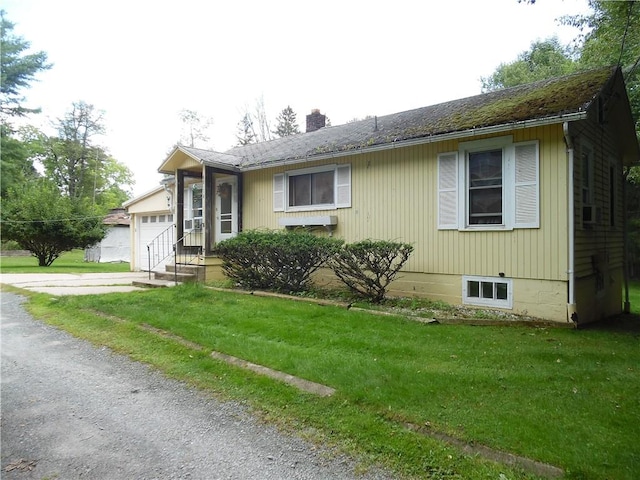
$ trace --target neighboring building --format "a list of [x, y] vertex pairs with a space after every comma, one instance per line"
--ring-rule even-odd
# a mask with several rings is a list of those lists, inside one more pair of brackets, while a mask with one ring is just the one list
[[130, 262], [131, 251], [130, 232], [130, 220], [123, 207], [110, 210], [108, 215], [104, 218], [103, 223], [109, 227], [106, 235], [101, 242], [85, 250], [85, 261], [100, 263], [107, 263]]
[[422, 296], [451, 303], [498, 308], [562, 322], [588, 322], [621, 312], [624, 278], [624, 242], [623, 168], [638, 163], [640, 152], [621, 71], [609, 67], [338, 126], [323, 127], [324, 116], [315, 110], [307, 120], [308, 132], [261, 143], [235, 147], [224, 153], [179, 146], [164, 161], [158, 171], [174, 177], [175, 218], [178, 249], [200, 247], [206, 261], [216, 243], [248, 229], [306, 226], [352, 242], [364, 239], [387, 239], [411, 243], [415, 249], [400, 278], [392, 284], [391, 294]]
[[[172, 245], [174, 241], [174, 219], [172, 208], [170, 189], [162, 185], [123, 204], [131, 218], [131, 232], [129, 240], [131, 247], [131, 271], [148, 271], [150, 264], [152, 270], [162, 270], [165, 264], [172, 260], [169, 256], [172, 252]], [[164, 236], [165, 240], [162, 244], [162, 248], [148, 249], [147, 245], [160, 236]]]

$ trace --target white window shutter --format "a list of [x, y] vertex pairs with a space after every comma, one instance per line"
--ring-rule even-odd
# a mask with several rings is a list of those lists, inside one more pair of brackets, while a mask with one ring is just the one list
[[538, 142], [525, 142], [515, 144], [515, 174], [514, 193], [515, 217], [514, 228], [538, 228], [540, 223], [539, 220], [539, 155]]
[[351, 207], [351, 164], [345, 164], [336, 166], [336, 208], [347, 208]]
[[458, 156], [457, 152], [438, 154], [438, 229], [458, 229]]
[[285, 174], [275, 174], [273, 178], [273, 207], [274, 211], [285, 211]]

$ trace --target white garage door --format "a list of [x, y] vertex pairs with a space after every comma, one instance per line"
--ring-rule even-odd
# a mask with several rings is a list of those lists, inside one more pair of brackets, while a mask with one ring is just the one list
[[[167, 230], [173, 228], [173, 215], [164, 213], [149, 213], [138, 217], [138, 247], [137, 251], [139, 260], [138, 265], [139, 269], [145, 271], [149, 270], [149, 252], [151, 255], [151, 270], [156, 271], [163, 271], [165, 268], [165, 264], [173, 261], [173, 243], [175, 240], [175, 230], [172, 232]], [[147, 245], [153, 241], [153, 247], [148, 250]], [[163, 232], [167, 232], [160, 239], [156, 240]]]

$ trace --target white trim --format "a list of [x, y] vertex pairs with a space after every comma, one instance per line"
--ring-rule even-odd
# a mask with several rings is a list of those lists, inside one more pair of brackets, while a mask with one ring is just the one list
[[[514, 143], [512, 135], [507, 135], [485, 139], [461, 142], [457, 152], [442, 153], [438, 155], [438, 229], [457, 229], [461, 231], [510, 231], [517, 228], [539, 228], [540, 218], [540, 180], [539, 176], [540, 164], [539, 140]], [[502, 222], [498, 224], [469, 224], [469, 153], [479, 152], [502, 149]], [[457, 154], [457, 212], [456, 225], [448, 219], [445, 223], [442, 218], [443, 202], [448, 201], [447, 209], [451, 209], [452, 200], [447, 198], [451, 191], [456, 192], [452, 186], [447, 189], [443, 188], [443, 161], [452, 158], [453, 153]]]
[[[328, 210], [332, 210], [340, 208], [349, 208], [351, 205], [351, 164], [331, 164], [286, 171], [285, 173], [280, 173], [273, 176], [274, 211], [297, 212]], [[312, 174], [324, 172], [333, 172], [333, 203], [295, 206], [289, 206], [289, 179], [295, 176]]]
[[[479, 140], [460, 142], [458, 158], [460, 163], [458, 171], [459, 179], [459, 199], [458, 203], [459, 213], [459, 229], [468, 231], [505, 230], [514, 229], [511, 220], [511, 203], [505, 201], [512, 187], [510, 171], [513, 156], [512, 151], [513, 135], [507, 135]], [[468, 154], [493, 149], [502, 149], [502, 207], [501, 212], [502, 222], [498, 224], [469, 224], [469, 169]]]
[[[509, 278], [499, 277], [471, 276], [466, 275], [462, 277], [462, 302], [467, 305], [484, 306], [494, 308], [502, 308], [513, 309], [513, 280]], [[482, 297], [482, 283], [493, 283], [492, 294], [496, 295], [495, 284], [506, 284], [507, 290], [507, 299], [502, 299]], [[479, 282], [479, 289], [478, 296], [471, 297], [468, 287], [469, 282]]]

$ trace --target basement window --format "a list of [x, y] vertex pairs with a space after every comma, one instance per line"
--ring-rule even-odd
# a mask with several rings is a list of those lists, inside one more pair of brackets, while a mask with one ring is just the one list
[[513, 305], [512, 279], [500, 277], [463, 276], [463, 293], [462, 291], [463, 304], [511, 309]]

